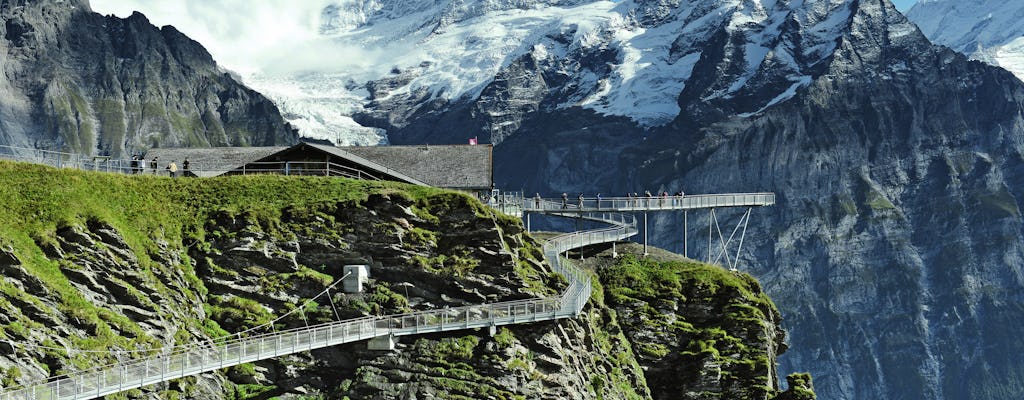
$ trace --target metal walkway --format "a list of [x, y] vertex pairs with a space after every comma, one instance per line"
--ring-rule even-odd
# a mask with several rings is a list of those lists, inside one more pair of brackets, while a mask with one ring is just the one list
[[[682, 211], [683, 251], [684, 257], [689, 257], [689, 243], [688, 212], [694, 210], [709, 210], [708, 225], [708, 240], [707, 263], [716, 264], [722, 259], [733, 270], [737, 269], [747, 228], [753, 207], [771, 206], [775, 204], [775, 193], [739, 193], [732, 194], [669, 195], [642, 197], [637, 196], [608, 198], [579, 196], [573, 201], [567, 196], [557, 199], [535, 197], [523, 199], [521, 208], [527, 229], [531, 232], [531, 214], [540, 214], [582, 219], [593, 219], [588, 216], [603, 212], [630, 213], [643, 213], [643, 241], [644, 255], [648, 255], [648, 212]], [[716, 208], [737, 208], [744, 207], [748, 210], [741, 215], [735, 227], [726, 239], [716, 212]], [[720, 245], [716, 254], [713, 244], [716, 229]], [[734, 254], [730, 248], [735, 240], [737, 244]], [[742, 232], [737, 239], [736, 234], [741, 228]]]
[[731, 207], [746, 207], [771, 206], [775, 204], [775, 193], [741, 193], [737, 194], [708, 194], [679, 196], [625, 197], [601, 198], [594, 197], [572, 198], [566, 200], [546, 198], [525, 198], [522, 211], [527, 213], [564, 214], [572, 214], [602, 212], [621, 212], [678, 211]]
[[232, 366], [325, 347], [368, 339], [489, 327], [574, 317], [580, 314], [593, 291], [589, 274], [561, 261], [560, 254], [569, 250], [594, 244], [619, 241], [637, 234], [636, 220], [632, 216], [613, 213], [583, 214], [583, 218], [612, 224], [609, 228], [577, 232], [556, 236], [544, 245], [544, 253], [554, 271], [563, 274], [570, 284], [558, 297], [523, 300], [416, 312], [378, 317], [365, 317], [215, 343], [173, 348], [166, 353], [69, 375], [14, 391], [0, 393], [0, 400], [17, 399], [90, 399], [131, 389]]

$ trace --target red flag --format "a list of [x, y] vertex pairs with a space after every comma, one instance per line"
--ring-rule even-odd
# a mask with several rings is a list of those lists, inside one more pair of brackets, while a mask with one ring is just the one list
[[477, 137], [474, 137], [469, 139], [469, 145], [476, 145], [478, 144], [478, 140]]

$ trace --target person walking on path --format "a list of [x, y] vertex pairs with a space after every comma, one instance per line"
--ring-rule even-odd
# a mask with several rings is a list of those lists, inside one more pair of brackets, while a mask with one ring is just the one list
[[176, 178], [178, 169], [176, 164], [173, 160], [167, 165], [166, 169], [169, 173], [170, 178]]
[[562, 204], [561, 202], [561, 207], [562, 209], [566, 209], [567, 207], [567, 202], [568, 198], [567, 193], [563, 192], [561, 196]]

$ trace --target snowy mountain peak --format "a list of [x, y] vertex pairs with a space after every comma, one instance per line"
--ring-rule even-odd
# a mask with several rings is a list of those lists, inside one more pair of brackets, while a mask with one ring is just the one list
[[920, 2], [907, 12], [907, 16], [918, 25], [926, 36], [934, 42], [948, 46], [973, 58], [993, 65], [1000, 66], [1012, 72], [1020, 78], [1024, 80], [1024, 22], [1024, 2], [1000, 0], [929, 0]]
[[[853, 2], [849, 0], [644, 0], [622, 1], [590, 0], [494, 0], [466, 1], [416, 0], [409, 1], [345, 0], [333, 2], [323, 9], [317, 29], [321, 46], [328, 52], [353, 54], [344, 65], [312, 72], [253, 74], [246, 81], [279, 101], [305, 135], [349, 143], [370, 144], [388, 140], [380, 129], [358, 129], [351, 134], [343, 133], [359, 127], [349, 116], [371, 114], [376, 126], [406, 126], [401, 120], [425, 106], [444, 109], [456, 104], [477, 104], [473, 116], [505, 113], [485, 109], [495, 96], [515, 98], [526, 107], [583, 108], [603, 115], [625, 117], [644, 127], [662, 126], [675, 120], [682, 114], [706, 114], [703, 103], [707, 103], [719, 113], [749, 115], [788, 100], [822, 71], [842, 37], [852, 28], [854, 5], [896, 11], [887, 0]], [[493, 121], [485, 128], [496, 141], [519, 128], [518, 124]], [[300, 88], [283, 89], [277, 82], [304, 81]], [[519, 79], [519, 87], [508, 87], [509, 79]], [[325, 102], [323, 92], [332, 93]]]

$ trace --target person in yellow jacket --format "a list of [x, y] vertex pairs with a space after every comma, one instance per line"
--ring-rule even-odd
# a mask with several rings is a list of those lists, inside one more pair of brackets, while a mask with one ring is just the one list
[[173, 160], [172, 162], [168, 164], [166, 168], [171, 178], [176, 178], [177, 174], [177, 166], [176, 164]]

